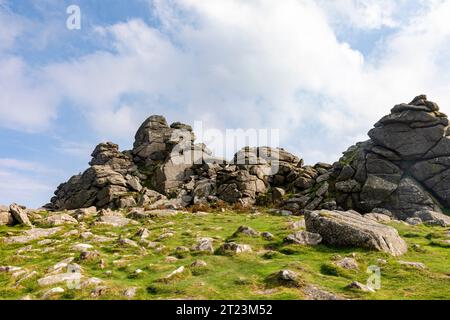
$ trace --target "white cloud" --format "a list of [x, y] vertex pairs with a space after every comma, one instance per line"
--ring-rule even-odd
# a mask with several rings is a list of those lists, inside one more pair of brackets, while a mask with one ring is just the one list
[[55, 175], [59, 171], [48, 168], [38, 163], [11, 158], [0, 158], [0, 204], [7, 204], [14, 202], [30, 205], [36, 207], [43, 206], [42, 199], [48, 199], [52, 192], [54, 187], [49, 182], [48, 175]]
[[0, 57], [0, 87], [2, 90], [0, 97], [0, 126], [23, 131], [35, 131], [44, 129], [48, 127], [51, 120], [56, 119], [56, 111], [58, 94], [50, 88], [49, 83], [42, 83], [41, 75], [37, 72], [26, 65], [23, 60], [17, 57], [8, 56]]
[[[34, 127], [41, 128], [55, 117], [57, 102], [64, 98], [72, 101], [87, 118], [100, 136], [130, 140], [140, 121], [150, 114], [164, 114], [171, 120], [187, 121], [205, 120], [205, 125], [217, 127], [267, 127], [280, 128], [283, 145], [295, 146], [300, 155], [307, 154], [307, 162], [318, 161], [323, 154], [334, 155], [362, 137], [376, 120], [388, 111], [396, 103], [405, 102], [423, 91], [439, 102], [450, 104], [449, 76], [450, 65], [446, 58], [450, 51], [448, 18], [450, 14], [450, 3], [437, 1], [430, 4], [416, 16], [411, 16], [408, 21], [398, 19], [404, 1], [341, 0], [336, 4], [321, 2], [288, 0], [272, 1], [173, 0], [152, 2], [162, 26], [160, 31], [139, 20], [135, 20], [98, 29], [97, 37], [111, 37], [116, 52], [96, 52], [73, 61], [56, 63], [30, 73], [19, 60], [9, 59], [3, 65], [11, 69], [12, 80], [2, 79], [7, 89], [6, 98], [0, 98], [0, 116], [9, 118], [0, 125]], [[370, 60], [336, 37], [334, 18], [355, 28], [372, 29], [396, 26], [396, 32], [386, 38]], [[11, 110], [10, 105], [21, 106]]]
[[405, 4], [408, 0], [398, 0], [394, 1], [390, 0], [336, 0], [332, 1], [326, 0], [319, 0], [321, 7], [323, 7], [334, 23], [342, 24], [361, 29], [379, 29], [383, 27], [393, 28], [399, 25], [398, 16], [399, 11]]
[[7, 50], [11, 49], [14, 45], [17, 37], [23, 33], [27, 25], [26, 20], [15, 14], [10, 11], [4, 1], [0, 1], [0, 26], [2, 26], [0, 29], [0, 50]]

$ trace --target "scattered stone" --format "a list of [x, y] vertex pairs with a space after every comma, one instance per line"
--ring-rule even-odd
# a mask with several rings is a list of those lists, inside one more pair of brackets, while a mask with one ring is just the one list
[[274, 235], [269, 232], [262, 232], [261, 234], [262, 238], [268, 241], [272, 241], [275, 238]]
[[408, 224], [414, 226], [422, 224], [422, 220], [420, 218], [416, 217], [411, 217], [409, 218], [408, 218], [404, 221]]
[[292, 287], [300, 287], [302, 283], [300, 277], [296, 272], [289, 270], [285, 269], [278, 272], [276, 278], [279, 283], [285, 286]]
[[22, 270], [22, 268], [21, 267], [11, 266], [0, 266], [0, 272], [12, 273]]
[[82, 251], [80, 255], [80, 260], [84, 260], [88, 261], [97, 260], [99, 258], [100, 254], [98, 251]]
[[425, 264], [419, 262], [415, 262], [403, 261], [402, 260], [398, 261], [399, 264], [418, 269], [422, 269], [422, 270], [426, 269], [426, 268]]
[[293, 214], [293, 212], [288, 210], [271, 209], [270, 209], [269, 208], [268, 213], [276, 215], [285, 216], [292, 216]]
[[55, 287], [45, 292], [42, 297], [43, 299], [47, 299], [52, 296], [56, 294], [60, 294], [65, 292], [65, 290], [63, 288], [59, 287]]
[[76, 244], [72, 246], [72, 250], [77, 251], [85, 251], [93, 248], [93, 246], [89, 244], [79, 243], [81, 244]]
[[166, 276], [165, 279], [171, 279], [175, 276], [184, 272], [185, 268], [186, 267], [182, 266], [178, 268]]
[[291, 222], [288, 226], [289, 229], [293, 229], [294, 230], [299, 229], [306, 228], [305, 221], [306, 220], [302, 219], [294, 222]]
[[123, 295], [125, 297], [128, 299], [133, 299], [135, 296], [137, 292], [137, 289], [139, 288], [133, 287], [131, 288], [126, 288], [128, 289], [124, 290]]
[[43, 219], [38, 221], [38, 223], [42, 226], [50, 227], [54, 227], [64, 225], [73, 225], [78, 224], [77, 220], [71, 216], [67, 214], [53, 214]]
[[339, 300], [343, 299], [329, 292], [312, 285], [306, 285], [306, 286], [303, 290], [304, 294], [305, 293], [309, 300]]
[[202, 268], [207, 266], [207, 263], [205, 261], [201, 260], [195, 260], [190, 266], [190, 267], [195, 268]]
[[93, 298], [97, 298], [101, 296], [106, 294], [108, 290], [108, 287], [104, 286], [100, 286], [95, 288], [91, 291], [90, 297], [91, 296]]
[[248, 236], [254, 237], [258, 237], [260, 234], [260, 233], [249, 227], [245, 226], [240, 226], [237, 230], [232, 236], [232, 237], [236, 237], [240, 235], [241, 234]]
[[204, 252], [208, 252], [213, 253], [214, 251], [213, 243], [213, 239], [208, 237], [204, 237], [199, 239], [198, 239], [197, 243], [192, 247], [192, 250], [195, 251]]
[[77, 230], [72, 230], [70, 231], [69, 231], [63, 234], [62, 237], [64, 238], [68, 238], [73, 236], [77, 236], [79, 235], [79, 231]]
[[62, 230], [61, 227], [54, 227], [56, 228], [45, 229], [35, 228], [28, 230], [24, 231], [23, 235], [19, 236], [14, 236], [3, 239], [5, 243], [27, 243], [41, 238], [53, 236], [54, 235]]
[[25, 210], [25, 207], [14, 204], [16, 203], [10, 205], [9, 210], [15, 220], [20, 224], [31, 227], [32, 225], [31, 221], [29, 219], [27, 214]]
[[348, 247], [359, 247], [386, 252], [394, 256], [403, 255], [407, 250], [407, 244], [398, 234], [397, 230], [389, 226], [381, 224], [369, 219], [365, 218], [357, 212], [351, 211], [344, 212], [338, 211], [330, 211], [322, 210], [305, 214], [306, 228], [309, 232], [319, 233], [323, 237], [323, 242], [330, 245]]
[[57, 263], [48, 269], [49, 272], [59, 272], [64, 269], [68, 267], [68, 265], [72, 263], [74, 259], [74, 257], [69, 257]]
[[228, 243], [224, 243], [219, 249], [219, 252], [224, 253], [232, 253], [237, 254], [244, 253], [248, 253], [252, 252], [252, 250], [250, 246], [246, 244], [239, 244], [232, 242]]
[[139, 237], [141, 239], [147, 239], [150, 235], [150, 231], [146, 228], [141, 228], [137, 231], [136, 236]]
[[357, 262], [354, 258], [352, 258], [346, 257], [342, 259], [335, 262], [336, 265], [345, 269], [350, 270], [359, 270], [359, 266]]
[[139, 248], [139, 247], [138, 243], [130, 239], [126, 238], [124, 238], [120, 237], [118, 241], [121, 246], [125, 246]]
[[165, 258], [164, 261], [164, 262], [169, 263], [176, 263], [178, 260], [178, 258], [171, 256], [169, 256]]
[[291, 243], [303, 245], [310, 245], [314, 246], [320, 244], [322, 241], [322, 237], [321, 235], [317, 233], [313, 233], [306, 231], [299, 231], [295, 233], [287, 236], [284, 240], [285, 243]]
[[68, 273], [63, 273], [52, 275], [39, 279], [38, 278], [38, 282], [39, 286], [48, 286], [65, 282], [71, 282], [71, 283], [79, 281], [82, 277], [81, 273], [79, 272], [66, 272]]
[[138, 223], [130, 219], [122, 217], [123, 216], [114, 216], [108, 215], [106, 216], [101, 216], [99, 220], [100, 221], [95, 222], [95, 225], [105, 225], [113, 227], [122, 227], [126, 226], [130, 224], [134, 224]]
[[15, 222], [15, 220], [12, 214], [8, 211], [1, 211], [0, 209], [0, 226], [3, 225], [13, 225]]
[[374, 292], [376, 291], [368, 286], [356, 281], [355, 281], [353, 282], [346, 287], [349, 289], [354, 289], [365, 292]]
[[162, 234], [157, 238], [160, 240], [162, 240], [173, 237], [174, 235], [174, 233], [172, 232], [166, 232]]
[[416, 216], [422, 220], [425, 224], [432, 225], [437, 225], [443, 227], [450, 226], [450, 216], [448, 216], [442, 213], [433, 211], [419, 211], [415, 213]]

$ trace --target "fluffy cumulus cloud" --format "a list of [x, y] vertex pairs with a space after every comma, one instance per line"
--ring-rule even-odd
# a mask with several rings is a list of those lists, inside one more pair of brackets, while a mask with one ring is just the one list
[[[8, 89], [0, 98], [0, 112], [1, 126], [22, 126], [31, 130], [45, 129], [56, 117], [62, 101], [69, 101], [87, 118], [92, 128], [102, 138], [131, 140], [134, 130], [148, 114], [165, 114], [170, 120], [190, 122], [203, 119], [206, 127], [227, 128], [279, 128], [282, 145], [306, 158], [307, 162], [335, 160], [348, 145], [362, 139], [372, 124], [396, 103], [406, 102], [416, 94], [427, 93], [445, 108], [450, 105], [449, 75], [450, 67], [448, 60], [450, 27], [447, 22], [450, 15], [450, 1], [417, 1], [416, 10], [406, 17], [401, 12], [408, 1], [342, 0], [338, 1], [266, 0], [255, 1], [221, 0], [180, 0], [162, 1], [149, 1], [150, 10], [159, 22], [151, 26], [138, 18], [108, 26], [98, 26], [92, 36], [101, 41], [110, 41], [110, 50], [98, 50], [72, 60], [48, 64], [37, 69], [15, 57], [2, 57], [0, 64], [7, 72], [0, 73], [0, 84]], [[381, 39], [369, 58], [350, 46], [348, 41], [337, 36], [337, 24], [364, 31], [387, 28], [392, 31]]]
[[24, 203], [35, 205], [36, 207], [43, 204], [42, 200], [48, 197], [54, 186], [45, 182], [45, 176], [56, 173], [56, 171], [48, 168], [38, 163], [10, 158], [0, 158], [0, 203], [9, 203], [20, 199], [27, 202]]

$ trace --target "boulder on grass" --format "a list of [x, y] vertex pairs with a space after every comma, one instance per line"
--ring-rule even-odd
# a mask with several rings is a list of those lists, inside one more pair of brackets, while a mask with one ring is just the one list
[[340, 247], [359, 247], [386, 252], [394, 256], [398, 256], [407, 252], [407, 244], [399, 235], [395, 228], [381, 224], [365, 217], [354, 211], [332, 211], [322, 210], [320, 211], [306, 212], [305, 217], [306, 227], [307, 231], [320, 234], [323, 239], [323, 243]]

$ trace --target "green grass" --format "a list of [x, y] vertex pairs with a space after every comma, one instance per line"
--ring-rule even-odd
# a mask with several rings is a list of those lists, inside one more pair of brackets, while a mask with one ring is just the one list
[[[63, 237], [64, 233], [78, 227], [65, 226], [63, 231], [51, 238], [54, 243], [39, 245], [39, 240], [26, 244], [10, 244], [0, 243], [0, 265], [19, 266], [29, 271], [36, 271], [37, 275], [16, 285], [17, 280], [7, 273], [0, 273], [0, 299], [19, 299], [25, 296], [38, 299], [50, 288], [60, 286], [66, 289], [64, 293], [52, 297], [58, 299], [93, 299], [91, 292], [93, 287], [69, 290], [64, 283], [43, 288], [38, 286], [37, 280], [45, 275], [48, 268], [70, 256], [79, 257], [71, 248], [75, 243], [89, 243], [100, 253], [99, 257], [90, 261], [75, 261], [82, 266], [84, 276], [102, 278], [107, 289], [98, 299], [124, 299], [123, 290], [133, 287], [137, 288], [136, 299], [306, 299], [302, 288], [276, 285], [269, 279], [280, 270], [289, 269], [299, 273], [303, 284], [311, 284], [344, 298], [353, 299], [450, 299], [450, 248], [442, 242], [447, 238], [448, 228], [421, 226], [408, 226], [398, 223], [393, 223], [410, 247], [408, 253], [401, 257], [392, 257], [384, 253], [368, 251], [357, 248], [334, 248], [321, 245], [314, 247], [282, 244], [283, 238], [294, 231], [288, 229], [290, 219], [299, 219], [266, 214], [256, 215], [226, 211], [211, 213], [206, 216], [195, 216], [191, 214], [180, 214], [174, 217], [151, 219], [156, 223], [147, 223], [121, 228], [90, 226], [91, 221], [86, 222], [91, 232], [97, 235], [117, 238], [121, 235], [138, 241], [134, 236], [137, 230], [144, 225], [150, 232], [149, 241], [157, 241], [165, 247], [161, 252], [147, 247], [145, 253], [139, 248], [121, 246], [116, 242], [97, 243], [89, 239], [81, 239], [77, 236]], [[178, 246], [192, 247], [197, 237], [213, 237], [215, 249], [228, 240], [250, 245], [254, 252], [238, 255], [222, 255], [193, 252], [183, 253], [175, 251]], [[381, 266], [381, 289], [372, 294], [346, 289], [347, 285], [354, 280], [365, 283], [368, 277], [366, 270], [369, 265], [376, 265], [378, 259], [384, 259], [388, 262]], [[261, 232], [268, 231], [276, 237], [272, 242], [259, 237], [239, 236], [230, 238], [240, 225], [245, 225]], [[332, 264], [337, 255], [344, 257], [354, 253], [359, 265], [359, 270], [346, 270]], [[427, 266], [427, 270], [420, 270], [398, 264], [398, 260], [421, 262]], [[21, 233], [24, 228], [1, 226], [0, 237]], [[185, 271], [170, 280], [163, 279], [180, 266], [185, 266]], [[196, 260], [204, 260], [208, 265], [200, 270], [188, 267]], [[158, 241], [158, 237], [168, 231], [173, 231], [175, 236]], [[17, 250], [28, 245], [32, 246], [30, 251], [18, 254]], [[106, 267], [101, 270], [99, 260], [104, 259]], [[174, 261], [166, 261], [168, 256], [179, 258]], [[144, 271], [138, 275], [133, 274], [138, 268]]]

